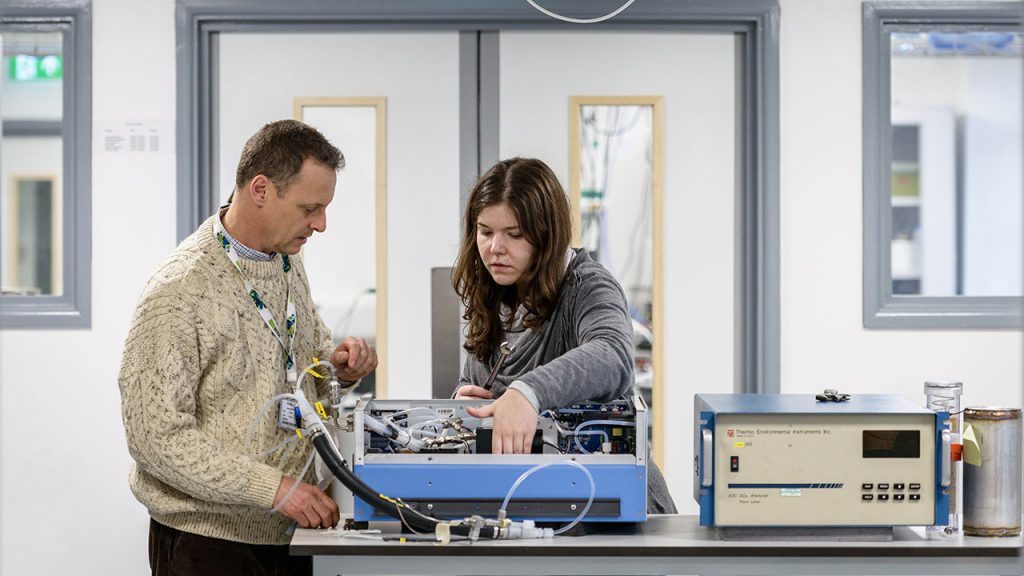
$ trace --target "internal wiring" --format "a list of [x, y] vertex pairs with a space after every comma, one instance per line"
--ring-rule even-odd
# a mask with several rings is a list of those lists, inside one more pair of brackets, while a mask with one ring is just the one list
[[565, 453], [561, 448], [561, 447], [549, 441], [545, 440], [543, 442], [544, 445], [549, 446], [555, 449], [558, 454], [565, 454]]
[[602, 436], [602, 443], [605, 443], [609, 441], [608, 435], [603, 431], [592, 431], [588, 432], [574, 432], [574, 441], [578, 451], [584, 454], [589, 454], [593, 453], [583, 447], [580, 440], [580, 436]]
[[587, 432], [580, 432], [583, 428], [595, 425], [604, 425], [630, 427], [635, 427], [635, 422], [612, 420], [591, 420], [579, 424], [574, 431], [576, 438], [576, 444], [580, 451], [586, 453], [590, 453], [583, 448], [579, 440], [579, 435], [590, 435], [599, 433], [604, 436], [604, 443], [609, 441], [607, 434], [603, 431]]
[[[449, 445], [463, 445], [468, 453], [471, 449], [469, 440], [475, 440], [475, 434], [469, 432], [461, 424], [461, 419], [443, 418], [435, 411], [424, 407], [416, 407], [373, 418], [364, 414], [364, 419], [367, 426], [399, 447], [407, 447], [415, 451]], [[424, 411], [428, 414], [417, 417], [412, 414], [417, 410]], [[400, 415], [403, 419], [397, 420]]]

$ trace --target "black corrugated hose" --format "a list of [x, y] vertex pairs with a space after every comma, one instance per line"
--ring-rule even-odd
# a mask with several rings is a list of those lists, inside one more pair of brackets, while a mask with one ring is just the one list
[[[375, 491], [352, 472], [333, 448], [328, 438], [322, 432], [314, 434], [312, 440], [315, 448], [332, 473], [357, 497], [369, 504], [377, 510], [400, 521], [414, 532], [425, 532], [434, 533], [437, 524], [441, 521], [385, 497]], [[469, 537], [472, 527], [466, 524], [452, 525], [450, 531], [452, 535]], [[489, 526], [480, 527], [479, 538], [492, 539], [499, 537], [495, 527]]]

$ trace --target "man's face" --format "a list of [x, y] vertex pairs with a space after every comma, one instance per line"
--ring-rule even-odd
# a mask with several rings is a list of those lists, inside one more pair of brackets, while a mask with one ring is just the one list
[[279, 189], [272, 183], [268, 183], [267, 200], [265, 206], [266, 214], [265, 241], [264, 245], [268, 251], [291, 255], [298, 253], [309, 237], [315, 232], [324, 232], [326, 228], [326, 208], [333, 199], [336, 182], [336, 174], [334, 170], [311, 159], [306, 159], [296, 180], [286, 188], [282, 197], [277, 196]]

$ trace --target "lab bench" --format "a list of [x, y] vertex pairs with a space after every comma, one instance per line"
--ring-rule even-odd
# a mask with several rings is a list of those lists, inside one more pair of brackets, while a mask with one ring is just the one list
[[[1007, 576], [1024, 574], [1021, 537], [985, 538], [959, 535], [933, 539], [920, 527], [895, 527], [892, 541], [811, 541], [721, 540], [713, 529], [700, 526], [697, 515], [654, 515], [631, 530], [538, 540], [461, 541], [443, 545], [432, 542], [363, 539], [342, 536], [336, 531], [297, 529], [290, 545], [291, 555], [314, 556], [314, 576], [411, 574], [426, 575], [720, 575], [724, 576], [873, 575], [913, 576], [918, 575]], [[398, 523], [376, 523], [371, 526], [397, 537]]]

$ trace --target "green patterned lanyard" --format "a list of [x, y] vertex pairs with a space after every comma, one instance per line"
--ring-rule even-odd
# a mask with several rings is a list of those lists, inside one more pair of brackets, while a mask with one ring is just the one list
[[294, 386], [297, 380], [297, 373], [294, 361], [294, 343], [297, 324], [297, 317], [291, 287], [291, 265], [289, 256], [282, 254], [282, 263], [283, 269], [287, 276], [288, 291], [286, 312], [287, 316], [286, 329], [289, 339], [289, 344], [286, 343], [271, 313], [241, 267], [240, 258], [225, 233], [220, 218], [216, 217], [213, 224], [215, 235], [230, 260], [242, 276], [247, 293], [265, 322], [284, 350], [286, 361], [287, 378], [289, 386]]

